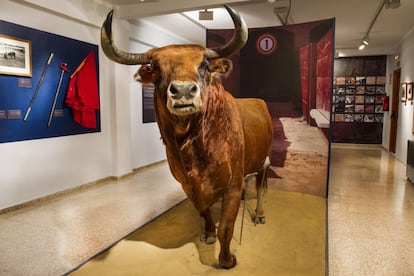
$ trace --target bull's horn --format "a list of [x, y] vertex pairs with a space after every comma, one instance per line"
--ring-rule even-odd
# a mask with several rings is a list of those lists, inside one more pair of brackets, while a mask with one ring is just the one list
[[241, 49], [246, 43], [248, 38], [248, 30], [245, 22], [238, 12], [226, 5], [224, 6], [232, 18], [235, 28], [234, 34], [231, 40], [226, 44], [220, 47], [209, 49], [213, 51], [209, 51], [206, 55], [210, 58], [214, 58], [223, 57], [229, 56], [234, 53]]
[[119, 49], [115, 46], [113, 42], [112, 31], [112, 25], [113, 9], [108, 14], [106, 19], [101, 28], [101, 46], [103, 50], [107, 57], [114, 61], [118, 63], [129, 65], [145, 64], [150, 62], [148, 56], [142, 53], [131, 53], [125, 52]]

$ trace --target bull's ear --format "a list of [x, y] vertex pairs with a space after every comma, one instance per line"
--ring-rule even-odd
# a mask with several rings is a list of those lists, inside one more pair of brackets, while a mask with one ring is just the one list
[[232, 61], [228, 59], [223, 58], [219, 59], [215, 59], [209, 62], [209, 70], [214, 77], [227, 77], [231, 72], [233, 68]]
[[135, 80], [136, 80], [142, 83], [153, 83], [155, 80], [157, 76], [158, 72], [157, 70], [154, 70], [154, 67], [149, 65], [142, 65], [134, 76]]

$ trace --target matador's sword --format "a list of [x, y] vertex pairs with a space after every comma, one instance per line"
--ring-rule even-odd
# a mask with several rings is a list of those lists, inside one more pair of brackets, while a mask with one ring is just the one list
[[38, 83], [35, 91], [31, 99], [30, 103], [23, 120], [26, 121], [28, 117], [38, 93], [43, 81], [49, 66], [52, 60], [54, 55], [53, 52], [51, 52], [47, 62], [43, 70], [42, 74]]
[[59, 93], [59, 92], [64, 74], [64, 73], [69, 71], [67, 68], [67, 64], [65, 63], [60, 63], [59, 68], [61, 69], [61, 73], [57, 88], [56, 90], [54, 99], [49, 117], [48, 123], [48, 127], [50, 127], [51, 121], [52, 120], [55, 109], [56, 104]]

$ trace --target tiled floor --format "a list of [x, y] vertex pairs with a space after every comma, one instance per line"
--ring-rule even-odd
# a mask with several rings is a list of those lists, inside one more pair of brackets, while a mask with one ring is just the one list
[[[30, 207], [0, 215], [0, 275], [61, 275], [92, 256], [99, 251], [121, 238], [160, 213], [185, 198], [180, 186], [172, 178], [164, 162], [153, 167], [147, 168], [132, 176], [117, 182], [111, 182], [98, 188], [87, 189], [58, 198], [44, 205]], [[406, 181], [405, 166], [379, 147], [367, 147], [344, 145], [333, 145], [331, 159], [331, 180], [328, 205], [329, 212], [329, 275], [414, 275], [414, 185]]]
[[399, 275], [414, 275], [414, 185], [406, 180], [406, 166], [379, 147], [365, 146], [333, 145], [332, 150], [330, 186], [328, 205], [329, 218], [328, 222], [329, 244], [329, 264], [330, 275]]
[[46, 204], [26, 208], [0, 215], [0, 275], [24, 276], [29, 275], [61, 275], [75, 267], [173, 206], [186, 198], [180, 186], [173, 179], [165, 162], [157, 165], [141, 170], [133, 176], [127, 177], [119, 181], [112, 181], [106, 184], [72, 193], [55, 199]]

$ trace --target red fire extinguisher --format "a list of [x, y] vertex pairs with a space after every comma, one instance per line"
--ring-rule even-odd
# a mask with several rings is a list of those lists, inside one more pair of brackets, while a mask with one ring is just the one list
[[383, 111], [389, 111], [389, 96], [384, 96], [383, 98], [382, 107]]

